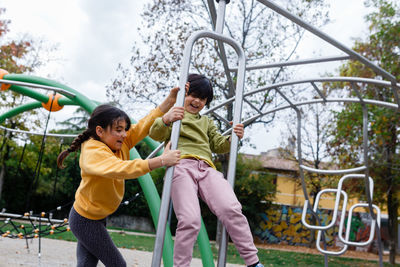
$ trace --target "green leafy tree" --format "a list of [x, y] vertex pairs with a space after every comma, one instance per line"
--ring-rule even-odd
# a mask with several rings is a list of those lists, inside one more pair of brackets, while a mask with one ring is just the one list
[[243, 213], [247, 218], [252, 229], [255, 229], [258, 225], [260, 218], [259, 214], [270, 208], [275, 197], [276, 190], [276, 186], [274, 182], [276, 179], [276, 175], [264, 172], [261, 162], [254, 160], [247, 159], [239, 154], [236, 172], [236, 180], [234, 190], [242, 206]]
[[[389, 239], [390, 261], [394, 265], [395, 259], [397, 242], [400, 174], [399, 169], [400, 165], [399, 144], [398, 138], [399, 134], [398, 124], [400, 117], [397, 111], [377, 106], [368, 106], [369, 130], [368, 128], [370, 176], [375, 180], [374, 195], [373, 201], [385, 205], [389, 215]], [[365, 17], [369, 25], [370, 34], [366, 41], [357, 41], [353, 49], [392, 74], [398, 79], [400, 78], [400, 10], [397, 2], [382, 0], [370, 0], [365, 3], [377, 10]], [[345, 104], [342, 111], [335, 113], [335, 121], [332, 132], [334, 138], [329, 145], [331, 153], [340, 164], [351, 167], [363, 162], [362, 144], [363, 140], [362, 132], [362, 107], [358, 104]], [[359, 90], [364, 97], [383, 101], [392, 102], [393, 94], [390, 88], [383, 88], [378, 86], [361, 84], [357, 83], [353, 85], [355, 89]], [[341, 67], [340, 72], [341, 76], [359, 76], [367, 78], [382, 79], [382, 77], [360, 63], [351, 61]], [[334, 90], [343, 88], [348, 90], [349, 94], [355, 96], [350, 84], [337, 83], [328, 85]], [[352, 191], [364, 192], [366, 191], [354, 189], [356, 185], [352, 184]], [[364, 193], [359, 197], [365, 197]]]
[[[20, 40], [4, 41], [6, 35], [9, 31], [9, 27], [10, 21], [2, 19], [2, 17], [5, 12], [5, 8], [0, 8], [0, 64], [1, 68], [6, 70], [10, 73], [21, 73], [33, 70], [33, 66], [25, 64], [28, 56], [31, 50], [32, 44], [32, 40]], [[1, 194], [3, 190], [3, 186], [5, 173], [5, 163], [10, 157], [10, 151], [12, 148], [10, 144], [6, 142], [6, 139], [12, 139], [13, 135], [11, 132], [3, 135], [2, 143], [5, 145], [1, 147], [3, 153], [0, 160], [1, 164], [0, 177], [0, 200], [1, 198]], [[4, 93], [1, 93], [0, 112], [13, 108], [19, 105], [23, 102], [23, 98], [19, 95], [15, 93], [8, 94]], [[7, 121], [3, 126], [15, 129], [17, 128], [22, 129], [26, 129], [25, 122], [21, 114]]]
[[[34, 159], [37, 155], [30, 155], [24, 159], [24, 162], [18, 162], [19, 156], [24, 153], [30, 154], [30, 149], [34, 147], [34, 141], [24, 136], [22, 142], [26, 139], [29, 140], [26, 144], [25, 149], [20, 144], [22, 140], [16, 141], [21, 137], [11, 132], [6, 132], [1, 136], [0, 165], [0, 197], [2, 205], [12, 206], [19, 202], [12, 198], [6, 201], [7, 196], [2, 196], [4, 183], [7, 188], [6, 194], [13, 196], [19, 196], [23, 199], [26, 195], [26, 190], [22, 190], [24, 185], [26, 185], [30, 175], [30, 166]], [[34, 41], [30, 38], [26, 37], [18, 40], [10, 40], [7, 35], [11, 21], [2, 18], [6, 10], [0, 7], [0, 67], [10, 73], [31, 73], [41, 66], [47, 61], [45, 53], [53, 51], [56, 47], [44, 47], [45, 42], [40, 40]], [[40, 119], [43, 114], [36, 111], [30, 111], [28, 117], [26, 113], [18, 115], [5, 121], [2, 125], [8, 128], [24, 130], [34, 130], [41, 127], [44, 120]], [[8, 90], [0, 93], [0, 112], [4, 112], [26, 103], [26, 97]], [[25, 177], [21, 184], [17, 183], [18, 177]], [[29, 168], [24, 169], [27, 165]], [[17, 168], [20, 171], [16, 172]]]
[[86, 110], [85, 111], [82, 107], [78, 107], [75, 111], [72, 117], [69, 118], [63, 121], [57, 123], [57, 125], [62, 127], [63, 128], [57, 131], [59, 133], [80, 133], [84, 131], [86, 129], [88, 120], [89, 120], [90, 114], [88, 114]]

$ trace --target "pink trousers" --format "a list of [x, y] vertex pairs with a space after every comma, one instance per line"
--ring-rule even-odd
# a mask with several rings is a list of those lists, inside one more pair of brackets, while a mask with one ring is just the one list
[[201, 216], [198, 196], [202, 199], [223, 224], [241, 256], [247, 265], [258, 263], [257, 249], [254, 245], [252, 235], [246, 217], [242, 214], [241, 205], [237, 199], [231, 186], [219, 171], [217, 171], [201, 160], [191, 159], [181, 159], [180, 163], [175, 167], [174, 176], [172, 182], [171, 195], [174, 209], [178, 222], [175, 238], [174, 253], [174, 266], [185, 267], [189, 267], [192, 258], [193, 248], [195, 242], [201, 225]]

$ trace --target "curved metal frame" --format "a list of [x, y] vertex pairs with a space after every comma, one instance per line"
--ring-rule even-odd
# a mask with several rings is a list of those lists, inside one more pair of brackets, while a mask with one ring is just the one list
[[347, 219], [346, 233], [346, 237], [344, 239], [342, 233], [343, 233], [343, 229], [345, 217], [344, 212], [342, 215], [341, 222], [339, 226], [339, 230], [338, 235], [340, 241], [347, 245], [360, 246], [364, 246], [369, 245], [373, 241], [376, 224], [380, 227], [381, 212], [378, 206], [374, 205], [372, 205], [375, 211], [377, 212], [376, 219], [372, 218], [370, 234], [370, 236], [368, 240], [364, 242], [355, 242], [349, 241], [349, 235], [351, 228], [351, 222], [353, 210], [359, 207], [369, 207], [369, 203], [358, 203], [349, 208], [349, 215]]
[[[338, 256], [346, 252], [348, 248], [348, 246], [346, 243], [344, 246], [340, 251], [330, 251], [326, 249], [322, 249], [320, 245], [322, 232], [321, 230], [318, 230], [317, 235], [316, 246], [319, 251], [327, 255]], [[318, 194], [319, 196], [323, 194], [323, 193], [330, 192], [336, 193], [336, 195], [338, 195], [340, 191], [339, 199], [341, 194], [344, 197], [342, 209], [342, 214], [345, 214], [347, 205], [348, 197], [347, 193], [345, 191], [337, 189], [322, 189]], [[346, 233], [346, 237], [348, 240], [348, 236], [350, 232]], [[316, 211], [315, 204], [314, 205], [314, 211]], [[304, 208], [303, 211], [304, 213]], [[325, 241], [324, 244], [325, 246]]]

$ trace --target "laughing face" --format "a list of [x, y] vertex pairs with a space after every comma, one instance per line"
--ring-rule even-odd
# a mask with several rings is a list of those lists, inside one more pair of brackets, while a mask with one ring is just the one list
[[105, 129], [104, 129], [100, 126], [96, 126], [96, 132], [102, 142], [106, 144], [111, 150], [116, 151], [120, 150], [122, 147], [123, 142], [127, 135], [126, 126], [126, 121], [122, 119], [115, 121], [112, 126], [110, 126]]
[[199, 98], [192, 95], [186, 95], [184, 105], [185, 110], [190, 113], [193, 114], [198, 114], [204, 107], [207, 101], [207, 98]]

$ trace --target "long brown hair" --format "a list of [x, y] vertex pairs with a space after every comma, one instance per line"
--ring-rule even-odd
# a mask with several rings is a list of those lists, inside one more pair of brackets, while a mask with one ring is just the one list
[[57, 166], [60, 168], [66, 168], [63, 164], [64, 159], [72, 152], [79, 150], [81, 148], [81, 144], [91, 138], [98, 140], [100, 140], [96, 132], [96, 126], [100, 126], [104, 129], [110, 126], [112, 126], [115, 121], [122, 120], [126, 120], [126, 130], [130, 129], [131, 123], [129, 116], [123, 111], [118, 108], [112, 106], [107, 104], [99, 105], [99, 106], [95, 108], [88, 121], [88, 128], [74, 139], [69, 148], [60, 153], [57, 159]]

